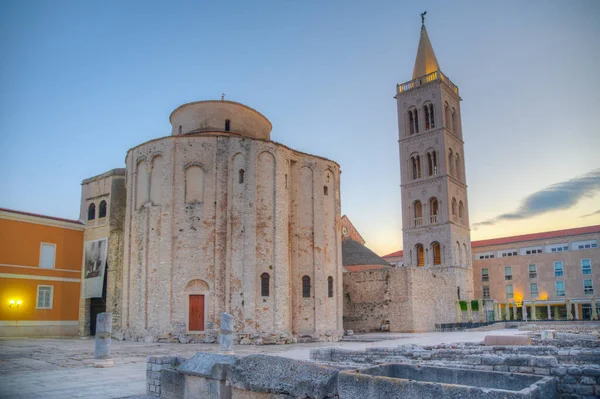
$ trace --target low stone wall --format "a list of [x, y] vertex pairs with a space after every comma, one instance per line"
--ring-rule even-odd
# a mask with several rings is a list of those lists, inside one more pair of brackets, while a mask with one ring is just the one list
[[576, 332], [583, 332], [600, 331], [600, 322], [592, 321], [531, 321], [529, 322], [521, 322], [517, 323], [519, 331], [535, 331], [550, 330]]
[[172, 399], [179, 398], [178, 393], [183, 397], [183, 376], [174, 369], [187, 360], [185, 358], [176, 356], [148, 356], [146, 364], [146, 371], [147, 393], [151, 395], [158, 396], [165, 398]]
[[315, 349], [310, 352], [311, 360], [332, 364], [360, 365], [386, 363], [403, 363], [452, 367], [491, 371], [512, 372], [557, 377], [557, 390], [561, 398], [584, 398], [588, 396], [600, 395], [600, 344], [593, 348], [586, 348], [565, 350], [552, 346], [487, 346], [466, 343], [468, 344], [429, 346], [406, 345], [393, 348], [369, 348], [363, 351], [356, 351], [333, 348]]

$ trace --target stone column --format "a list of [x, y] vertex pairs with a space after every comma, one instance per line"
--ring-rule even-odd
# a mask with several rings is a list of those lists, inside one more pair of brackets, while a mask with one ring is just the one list
[[573, 318], [571, 311], [571, 303], [569, 298], [565, 298], [565, 304], [567, 315], [567, 320], [572, 320]]
[[548, 320], [552, 320], [551, 308], [550, 304], [547, 304], [547, 318]]
[[494, 313], [495, 321], [500, 321], [501, 319], [501, 308], [500, 304], [496, 301], [494, 301]]
[[598, 319], [598, 315], [596, 307], [596, 299], [594, 295], [591, 299], [591, 308], [592, 306], [591, 313], [591, 318], [592, 320], [596, 320]]
[[487, 321], [486, 320], [485, 316], [486, 312], [484, 308], [484, 301], [481, 299], [478, 300], [479, 314], [479, 321], [483, 323], [483, 322]]
[[467, 304], [467, 308], [468, 322], [471, 323], [473, 322], [473, 318], [472, 309], [471, 300], [467, 300], [466, 302]]
[[532, 321], [536, 321], [537, 319], [536, 312], [536, 308], [535, 301], [532, 301], [531, 308], [531, 317]]
[[579, 320], [580, 318], [579, 311], [579, 307], [577, 303], [574, 304], [575, 310], [575, 320]]
[[229, 354], [233, 354], [233, 319], [231, 314], [224, 312], [221, 315], [220, 332], [219, 336], [220, 350], [223, 353]]
[[513, 300], [512, 306], [513, 320], [517, 320], [517, 309], [516, 304]]
[[527, 321], [527, 307], [525, 303], [523, 301], [522, 308], [522, 319], [525, 321]]
[[114, 361], [111, 357], [110, 353], [112, 326], [112, 313], [101, 313], [97, 315], [96, 324], [95, 346], [94, 359], [82, 362], [87, 365], [92, 365], [97, 368], [114, 367]]
[[507, 300], [505, 306], [505, 312], [507, 322], [509, 319], [510, 321], [510, 308], [509, 303]]

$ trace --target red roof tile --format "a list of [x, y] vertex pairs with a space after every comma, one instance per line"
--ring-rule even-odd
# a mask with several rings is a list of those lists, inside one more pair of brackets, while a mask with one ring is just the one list
[[60, 221], [82, 225], [84, 224], [81, 221], [55, 217], [51, 216], [44, 215], [20, 211], [4, 208], [0, 208], [0, 211], [30, 216], [43, 218]]
[[471, 243], [471, 247], [480, 247], [494, 245], [498, 245], [510, 243], [546, 239], [593, 233], [600, 233], [600, 225], [591, 226], [553, 231], [529, 234], [507, 237], [497, 238], [484, 240], [474, 241]]
[[395, 252], [382, 256], [382, 258], [393, 257], [403, 256], [403, 250], [400, 250]]

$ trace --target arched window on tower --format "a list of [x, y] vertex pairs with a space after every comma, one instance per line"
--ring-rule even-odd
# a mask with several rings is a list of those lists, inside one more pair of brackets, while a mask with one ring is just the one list
[[432, 103], [428, 103], [423, 106], [423, 111], [425, 115], [425, 130], [433, 129], [435, 127], [434, 114], [434, 110], [433, 105]]
[[182, 125], [179, 125], [178, 132], [181, 136], [182, 133]]
[[447, 102], [446, 101], [444, 105], [445, 125], [448, 130], [452, 130], [452, 126], [451, 111], [449, 106]]
[[242, 169], [241, 168], [238, 172], [238, 183], [242, 184], [243, 182], [244, 184], [244, 170]]
[[433, 264], [436, 265], [440, 265], [441, 263], [441, 256], [440, 245], [438, 242], [434, 242], [432, 245], [433, 260]]
[[328, 278], [328, 297], [331, 298], [334, 296], [334, 289], [333, 282], [333, 278], [334, 277], [330, 276]]
[[455, 198], [452, 198], [452, 215], [455, 216], [456, 216], [457, 212], [457, 202]]
[[458, 119], [456, 111], [453, 107], [451, 111], [452, 125], [452, 129], [454, 133], [458, 135]]
[[422, 244], [418, 244], [416, 245], [417, 261], [417, 266], [422, 267], [420, 266], [424, 266], [424, 249]]
[[412, 172], [413, 180], [415, 180], [421, 178], [421, 172], [420, 157], [419, 155], [415, 155], [411, 157], [412, 168]]
[[452, 150], [450, 148], [448, 156], [448, 174], [453, 175], [454, 175], [454, 171], [453, 169], [455, 164]]
[[458, 206], [458, 210], [459, 218], [462, 220], [464, 216], [464, 206], [462, 201], [460, 201]]
[[461, 163], [460, 158], [460, 156], [457, 152], [455, 162], [455, 175], [457, 179], [462, 180], [461, 177], [461, 166], [460, 168]]
[[412, 110], [410, 110], [408, 111], [409, 125], [409, 134], [411, 135], [415, 133], [414, 128], [414, 116]]
[[414, 212], [414, 216], [413, 221], [415, 227], [421, 226], [423, 224], [422, 221], [422, 206], [421, 201], [418, 200], [413, 203]]
[[270, 277], [268, 273], [264, 273], [260, 275], [261, 281], [261, 296], [266, 297], [270, 296]]
[[228, 118], [225, 122], [225, 131], [229, 132], [230, 130], [230, 121]]
[[101, 218], [102, 218], [106, 217], [107, 211], [107, 204], [105, 200], [102, 200], [99, 205], [99, 213], [98, 217]]
[[434, 108], [433, 104], [430, 103], [429, 106], [429, 110], [431, 129], [435, 128], [435, 123]]
[[88, 213], [87, 220], [94, 220], [95, 218], [95, 204], [93, 203], [91, 203], [88, 208]]
[[305, 276], [302, 277], [302, 291], [303, 295], [301, 295], [305, 298], [310, 298], [311, 296], [311, 290], [310, 277], [305, 275]]
[[435, 197], [430, 199], [429, 203], [430, 215], [430, 223], [433, 224], [438, 223], [438, 214], [439, 210], [437, 197], [436, 199]]
[[437, 160], [436, 151], [432, 150], [428, 152], [427, 153], [428, 172], [428, 176], [433, 176], [437, 175]]

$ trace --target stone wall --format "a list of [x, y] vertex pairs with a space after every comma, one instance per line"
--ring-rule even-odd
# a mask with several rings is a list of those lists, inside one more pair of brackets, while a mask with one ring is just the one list
[[433, 268], [423, 267], [402, 267], [404, 268], [385, 269], [348, 273], [344, 274], [344, 328], [356, 331], [378, 331], [388, 320], [390, 332], [434, 331], [436, 324], [456, 322], [455, 301], [457, 297], [457, 288], [464, 284], [470, 274], [468, 269], [456, 267]]
[[[126, 338], [151, 340], [214, 341], [218, 327], [218, 315], [225, 311], [233, 314], [238, 340], [271, 340], [275, 342], [290, 342], [298, 338], [307, 339], [333, 340], [342, 335], [342, 298], [339, 167], [335, 162], [294, 151], [278, 143], [241, 137], [205, 133], [196, 135], [181, 135], [154, 140], [131, 149], [127, 156], [127, 209], [124, 234], [123, 307], [122, 327]], [[192, 331], [189, 324], [189, 298], [191, 294], [205, 296], [205, 322], [203, 331]], [[202, 184], [194, 183], [194, 202], [186, 201], [187, 168], [198, 167], [203, 171], [193, 175], [204, 180]], [[269, 275], [269, 295], [262, 296], [261, 275]], [[302, 279], [305, 275], [310, 278], [310, 296], [303, 297]], [[327, 278], [332, 276], [334, 283], [333, 297], [328, 296]]]

